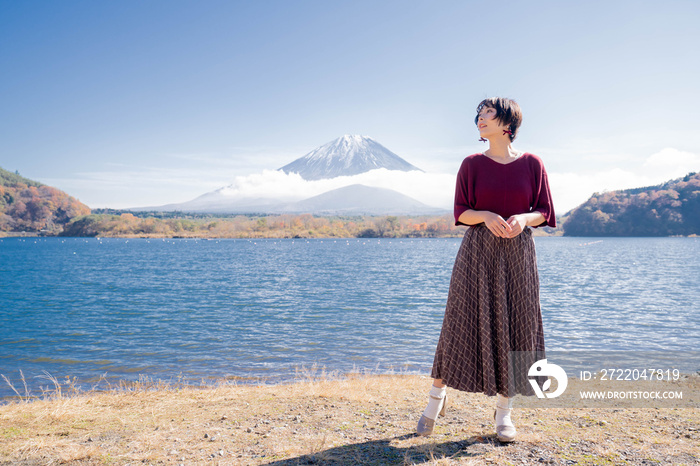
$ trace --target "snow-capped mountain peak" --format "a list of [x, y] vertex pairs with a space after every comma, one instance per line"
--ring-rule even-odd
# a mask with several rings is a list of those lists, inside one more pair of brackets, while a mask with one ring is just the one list
[[380, 168], [391, 170], [411, 171], [420, 170], [386, 148], [370, 137], [346, 134], [315, 149], [309, 153], [285, 166], [279, 169], [287, 173], [297, 172], [303, 179], [312, 180], [332, 178], [340, 176], [349, 176]]

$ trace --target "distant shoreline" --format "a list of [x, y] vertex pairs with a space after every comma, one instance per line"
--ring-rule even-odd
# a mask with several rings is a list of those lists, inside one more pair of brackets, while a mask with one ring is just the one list
[[[200, 239], [204, 240], [223, 239], [437, 239], [460, 238], [464, 235], [464, 229], [460, 233], [432, 236], [413, 236], [409, 235], [399, 236], [323, 236], [319, 235], [313, 236], [252, 235], [246, 236], [218, 236], [186, 235], [140, 234], [112, 235], [78, 236], [46, 235], [36, 232], [0, 232], [0, 238], [94, 238], [149, 239]], [[540, 237], [594, 238], [601, 239], [628, 238], [699, 238], [698, 234], [684, 235], [652, 236], [581, 236], [565, 235], [561, 232], [549, 233], [539, 229], [533, 229], [533, 237]]]
[[[461, 238], [466, 230], [465, 226], [455, 226], [452, 214], [409, 216], [405, 215], [359, 216], [317, 216], [309, 214], [249, 215], [238, 215], [188, 214], [180, 212], [130, 212], [104, 209], [95, 213], [74, 218], [60, 232], [0, 231], [0, 237], [74, 237], [133, 238], [242, 239], [300, 239], [323, 238], [328, 239], [375, 238], [379, 239], [402, 238]], [[559, 228], [532, 228], [534, 236], [563, 236], [563, 230]]]

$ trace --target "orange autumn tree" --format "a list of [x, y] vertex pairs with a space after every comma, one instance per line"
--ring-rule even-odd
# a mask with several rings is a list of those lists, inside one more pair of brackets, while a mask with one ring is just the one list
[[18, 174], [0, 168], [0, 231], [9, 232], [40, 232], [46, 234], [57, 234], [63, 230], [63, 226], [73, 218], [77, 216], [90, 214], [90, 210], [87, 206], [60, 190], [23, 177]]

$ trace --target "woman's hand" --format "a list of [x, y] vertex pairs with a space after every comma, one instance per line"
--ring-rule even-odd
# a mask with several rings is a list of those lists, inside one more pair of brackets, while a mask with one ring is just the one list
[[512, 239], [522, 233], [528, 224], [528, 220], [526, 216], [522, 214], [518, 215], [514, 215], [508, 218], [506, 222], [511, 228], [511, 229], [507, 237]]
[[495, 236], [505, 238], [509, 238], [512, 233], [512, 226], [505, 220], [499, 215], [492, 212], [482, 212], [483, 217], [483, 221], [485, 225]]
[[537, 226], [542, 224], [545, 220], [544, 216], [541, 212], [537, 211], [519, 214], [514, 215], [505, 220], [499, 215], [493, 212], [487, 211], [466, 210], [459, 216], [459, 221], [466, 225], [474, 225], [482, 223], [489, 229], [493, 235], [503, 238], [514, 238], [524, 231], [527, 226]]

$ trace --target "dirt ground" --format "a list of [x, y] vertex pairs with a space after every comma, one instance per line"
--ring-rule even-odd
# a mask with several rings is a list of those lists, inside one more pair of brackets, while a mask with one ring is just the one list
[[[272, 465], [335, 464], [399, 465], [407, 464], [454, 465], [528, 465], [532, 464], [569, 465], [579, 464], [620, 465], [700, 464], [700, 408], [531, 408], [514, 406], [512, 417], [518, 431], [516, 442], [504, 444], [495, 438], [493, 412], [496, 398], [448, 389], [447, 416], [438, 420], [432, 437], [418, 437], [413, 432], [425, 406], [431, 378], [413, 375], [358, 375], [345, 377], [325, 377], [278, 385], [221, 385], [203, 388], [141, 384], [125, 385], [114, 391], [78, 393], [70, 396], [55, 394], [47, 399], [29, 401], [17, 400], [0, 405], [0, 464], [25, 465], [67, 464], [85, 465], [168, 464]], [[698, 377], [686, 382], [698, 388]]]

